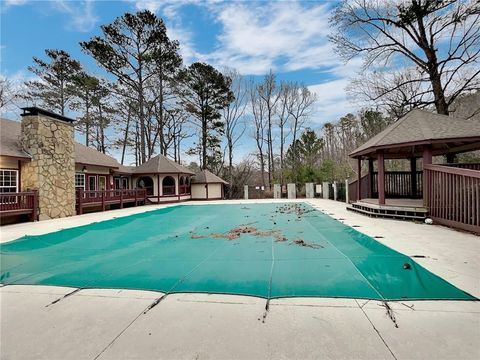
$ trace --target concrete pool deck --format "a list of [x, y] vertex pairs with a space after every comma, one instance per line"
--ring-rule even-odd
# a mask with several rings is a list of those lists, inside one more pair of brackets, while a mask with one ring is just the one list
[[[1, 359], [131, 359], [186, 358], [190, 359], [273, 358], [421, 359], [425, 358], [448, 359], [480, 359], [480, 302], [456, 301], [420, 301], [390, 302], [398, 327], [393, 324], [382, 302], [350, 299], [294, 298], [271, 300], [268, 312], [265, 311], [266, 300], [258, 298], [241, 296], [197, 294], [170, 294], [156, 306], [145, 312], [161, 294], [155, 292], [109, 289], [80, 290], [67, 297], [62, 297], [76, 289], [59, 287], [10, 285], [0, 288], [0, 344]], [[425, 256], [414, 259], [423, 266], [451, 283], [475, 296], [480, 298], [480, 238], [471, 234], [459, 232], [443, 227], [367, 217], [346, 211], [345, 204], [328, 200], [310, 200], [306, 202], [368, 235], [378, 237], [378, 241], [409, 256]], [[0, 229], [0, 241], [6, 242], [27, 234], [34, 235], [173, 205], [157, 205], [83, 215], [70, 218], [5, 226]], [[236, 201], [235, 203], [274, 202], [270, 200]], [[190, 202], [182, 204], [199, 205], [203, 202]]]

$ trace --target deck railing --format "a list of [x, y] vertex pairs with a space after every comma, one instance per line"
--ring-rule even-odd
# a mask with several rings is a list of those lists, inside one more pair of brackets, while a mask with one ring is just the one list
[[[361, 177], [361, 198], [367, 198], [371, 196], [369, 193], [369, 180], [370, 178], [368, 174]], [[348, 190], [349, 198], [349, 202], [354, 202], [358, 199], [357, 190], [357, 186], [358, 180], [354, 180], [350, 182], [349, 183], [349, 192]]]
[[179, 188], [180, 195], [189, 195], [191, 193], [191, 189], [190, 185], [180, 185]]
[[87, 206], [100, 205], [104, 212], [106, 205], [119, 204], [121, 209], [125, 203], [129, 202], [129, 203], [133, 202], [135, 206], [140, 202], [145, 203], [147, 195], [146, 189], [126, 189], [87, 191], [81, 189], [77, 189], [76, 194], [76, 199], [77, 213], [82, 215], [83, 208]]
[[[385, 194], [386, 198], [422, 198], [423, 186], [423, 172], [417, 171], [415, 175], [415, 188], [413, 188], [411, 172], [407, 171], [393, 171], [391, 172], [385, 172]], [[378, 197], [378, 174], [376, 171], [373, 175], [373, 188], [372, 197]]]
[[0, 193], [0, 215], [2, 216], [26, 214], [30, 214], [31, 221], [37, 220], [38, 216], [38, 191], [31, 191], [29, 192], [7, 193]]
[[442, 224], [480, 233], [480, 171], [454, 167], [438, 165], [425, 165], [425, 174], [429, 190], [424, 199], [425, 204], [428, 208], [430, 217], [435, 221]]
[[[387, 171], [385, 174], [385, 194], [386, 198], [422, 198], [423, 186], [423, 174], [421, 171], [417, 171], [415, 175], [415, 186], [413, 186], [411, 172], [407, 171]], [[376, 198], [378, 197], [378, 173], [374, 172], [371, 176], [369, 174], [365, 175], [361, 178], [362, 192], [361, 197], [362, 199], [371, 197]], [[351, 202], [357, 200], [357, 179], [349, 183], [349, 201]], [[370, 192], [370, 180], [372, 189]]]
[[443, 164], [446, 166], [468, 169], [473, 170], [480, 170], [480, 163], [449, 163], [447, 164]]
[[170, 185], [172, 186], [163, 186], [162, 189], [162, 195], [165, 196], [175, 196], [176, 194], [176, 186], [174, 185]]

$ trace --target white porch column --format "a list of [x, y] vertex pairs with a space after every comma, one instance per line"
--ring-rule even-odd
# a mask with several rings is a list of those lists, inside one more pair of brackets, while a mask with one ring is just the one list
[[248, 185], [244, 185], [244, 199], [248, 199], [249, 197]]

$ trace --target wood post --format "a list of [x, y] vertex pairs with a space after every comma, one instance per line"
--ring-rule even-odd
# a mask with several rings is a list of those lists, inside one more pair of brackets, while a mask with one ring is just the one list
[[78, 215], [82, 215], [83, 211], [83, 194], [84, 190], [80, 188], [78, 191], [79, 195], [78, 206]]
[[160, 203], [160, 188], [161, 190], [160, 183], [160, 177], [158, 173], [157, 175], [157, 203]]
[[102, 207], [102, 211], [105, 211], [105, 190], [101, 192], [101, 197]]
[[430, 178], [428, 172], [429, 171], [425, 171], [425, 165], [429, 165], [432, 164], [432, 150], [430, 145], [425, 145], [423, 148], [423, 157], [422, 155], [423, 167], [424, 171], [423, 172], [423, 198], [424, 206], [427, 206], [428, 202], [428, 195], [429, 197], [428, 191], [430, 188]]
[[417, 194], [417, 181], [416, 172], [417, 174], [416, 165], [416, 158], [410, 158], [410, 162], [411, 178], [411, 194], [413, 198], [416, 198]]
[[345, 181], [345, 201], [348, 205], [350, 201], [349, 200], [349, 183], [347, 178]]
[[382, 151], [378, 151], [380, 152], [377, 152], [377, 156], [378, 178], [378, 199], [379, 205], [384, 205], [385, 203], [385, 180], [384, 159], [384, 155]]
[[32, 217], [32, 221], [34, 221], [38, 220], [38, 190], [33, 190], [33, 208]]
[[446, 159], [448, 164], [452, 164], [455, 163], [456, 159], [456, 154], [452, 153], [446, 155]]
[[138, 191], [136, 190], [134, 190], [135, 196], [134, 194], [135, 200], [135, 205], [134, 206], [136, 207], [138, 205], [137, 198]]
[[123, 209], [123, 190], [124, 192], [123, 188], [121, 191], [120, 189], [120, 209]]
[[[358, 157], [357, 160], [357, 198], [358, 201], [361, 200], [361, 157]], [[328, 192], [328, 189], [327, 190]]]
[[371, 158], [369, 158], [368, 161], [368, 178], [369, 186], [368, 191], [368, 195], [371, 199], [373, 197], [374, 179], [374, 166], [373, 161], [375, 161]]

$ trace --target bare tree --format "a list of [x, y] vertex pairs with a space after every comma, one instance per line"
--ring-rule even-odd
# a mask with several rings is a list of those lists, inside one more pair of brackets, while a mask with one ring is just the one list
[[290, 116], [289, 110], [292, 106], [291, 102], [293, 101], [294, 97], [290, 96], [291, 89], [292, 85], [283, 81], [280, 86], [280, 95], [279, 102], [277, 107], [278, 125], [280, 132], [280, 182], [283, 183], [284, 173], [285, 148], [285, 144], [288, 137], [291, 133], [291, 129], [286, 129]]
[[250, 103], [253, 116], [253, 122], [254, 126], [253, 137], [255, 140], [258, 153], [257, 154], [260, 165], [260, 170], [261, 174], [262, 184], [264, 186], [266, 185], [265, 178], [265, 155], [264, 151], [265, 137], [265, 129], [267, 126], [267, 113], [266, 104], [261, 98], [258, 93], [257, 89], [252, 81], [250, 85], [249, 96], [250, 94]]
[[295, 145], [298, 134], [313, 111], [313, 107], [316, 101], [316, 94], [312, 93], [305, 85], [300, 86], [298, 83], [293, 83], [289, 89], [289, 99], [287, 103], [288, 107], [287, 110], [290, 116], [291, 127], [292, 137], [293, 135], [292, 143]]
[[[230, 87], [235, 99], [226, 107], [222, 111], [222, 115], [224, 123], [224, 131], [227, 144], [228, 160], [228, 174], [230, 185], [233, 181], [233, 154], [234, 148], [246, 131], [246, 124], [244, 120], [244, 116], [247, 104], [247, 84], [244, 78], [235, 70], [226, 70], [223, 74], [232, 80]], [[228, 196], [232, 196], [230, 192]]]
[[271, 70], [264, 78], [263, 82], [256, 87], [259, 99], [264, 102], [265, 106], [267, 145], [268, 174], [269, 187], [271, 187], [273, 175], [275, 171], [274, 163], [273, 144], [273, 122], [276, 106], [280, 98], [280, 93], [275, 74]]
[[6, 79], [8, 78], [0, 78], [0, 110], [5, 111], [10, 105], [14, 104], [15, 99], [18, 97], [17, 92], [10, 80]]
[[[436, 1], [426, 0], [397, 1], [393, 0], [378, 1], [363, 0], [349, 0], [341, 3], [336, 9], [331, 19], [331, 25], [337, 29], [331, 37], [338, 53], [347, 61], [359, 56], [364, 56], [364, 72], [371, 69], [374, 74], [386, 69], [383, 74], [372, 81], [356, 81], [358, 86], [367, 85], [362, 91], [365, 98], [374, 101], [387, 98], [387, 102], [392, 102], [401, 106], [427, 106], [433, 104], [438, 113], [448, 115], [450, 106], [460, 95], [480, 88], [480, 69], [478, 65], [480, 58], [480, 6], [478, 1], [472, 0], [461, 1], [455, 0]], [[399, 66], [405, 70], [397, 70], [396, 74], [390, 75], [392, 66]], [[362, 79], [372, 79], [368, 73]]]

